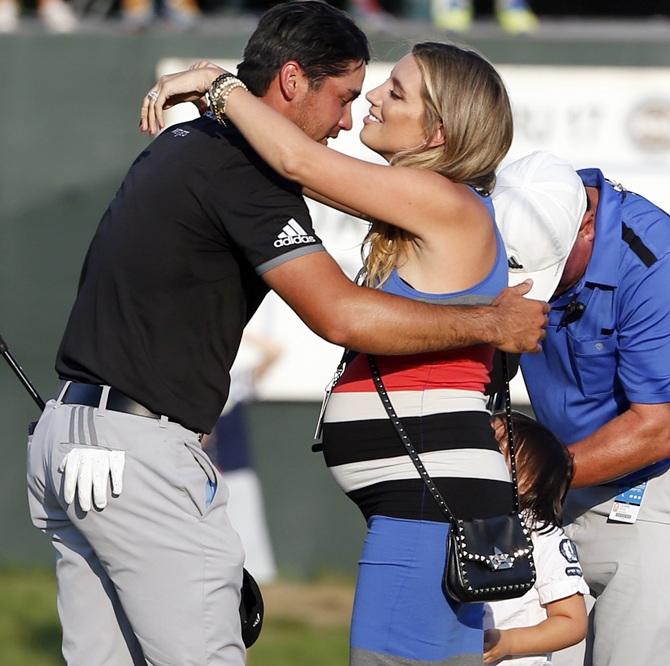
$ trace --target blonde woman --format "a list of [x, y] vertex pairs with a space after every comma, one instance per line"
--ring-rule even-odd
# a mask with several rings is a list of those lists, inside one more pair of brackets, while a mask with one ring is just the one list
[[[184, 99], [197, 100], [207, 91], [217, 119], [233, 124], [258, 153], [279, 174], [301, 184], [306, 194], [371, 221], [363, 272], [366, 285], [417, 300], [443, 304], [489, 304], [507, 284], [507, 261], [488, 195], [494, 187], [494, 173], [512, 140], [512, 118], [506, 90], [496, 70], [479, 54], [446, 43], [420, 43], [394, 66], [389, 79], [366, 95], [371, 107], [360, 136], [363, 143], [385, 158], [389, 165], [377, 165], [348, 157], [309, 139], [298, 127], [247, 92], [237, 79], [217, 68], [206, 66], [159, 80], [142, 109], [142, 128], [153, 133], [163, 124], [162, 109]], [[386, 415], [372, 381], [366, 357], [361, 354], [349, 363], [334, 389], [324, 415], [324, 456], [338, 483], [363, 512], [369, 528], [360, 565], [351, 633], [351, 662], [354, 666], [427, 664], [461, 666], [483, 663], [482, 608], [478, 605], [461, 606], [449, 600], [441, 589], [449, 525], [422, 483]], [[457, 517], [486, 516], [511, 510], [511, 489], [507, 468], [490, 429], [483, 391], [488, 380], [493, 348], [478, 346], [456, 351], [376, 358], [392, 402], [431, 476]], [[308, 84], [298, 62], [279, 82], [281, 96], [299, 94]], [[358, 91], [342, 89], [340, 102], [344, 108]], [[338, 86], [336, 77], [321, 85]]]

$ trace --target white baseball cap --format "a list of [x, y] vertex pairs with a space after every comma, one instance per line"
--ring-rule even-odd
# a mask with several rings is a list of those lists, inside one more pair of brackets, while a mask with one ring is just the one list
[[527, 297], [542, 300], [549, 300], [556, 289], [577, 236], [587, 205], [586, 193], [582, 181], [569, 163], [546, 151], [536, 151], [504, 167], [498, 174], [492, 198], [497, 223], [506, 245], [509, 269], [509, 285], [513, 286], [529, 278], [533, 280], [533, 286]]

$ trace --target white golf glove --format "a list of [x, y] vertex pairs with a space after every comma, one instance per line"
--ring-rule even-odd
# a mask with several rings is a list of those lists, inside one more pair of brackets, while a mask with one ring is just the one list
[[76, 492], [81, 508], [84, 512], [91, 510], [91, 498], [98, 509], [103, 509], [107, 504], [107, 496], [108, 480], [111, 476], [111, 491], [116, 497], [122, 493], [122, 479], [125, 461], [125, 452], [96, 448], [84, 447], [73, 449], [66, 454], [59, 467], [59, 471], [64, 472], [64, 499], [67, 504], [72, 504]]

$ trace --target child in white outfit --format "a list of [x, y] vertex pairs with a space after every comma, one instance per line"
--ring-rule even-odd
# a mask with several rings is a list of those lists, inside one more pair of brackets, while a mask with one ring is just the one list
[[[587, 617], [583, 595], [590, 593], [584, 581], [575, 546], [560, 527], [562, 505], [573, 474], [572, 459], [567, 449], [547, 430], [528, 417], [515, 412], [513, 419], [520, 505], [527, 523], [531, 527], [537, 578], [535, 586], [522, 597], [488, 604], [485, 609], [485, 630], [484, 663], [520, 666], [551, 666], [551, 652], [576, 644], [584, 637], [587, 627]], [[507, 455], [507, 442], [504, 416], [494, 415], [492, 424], [502, 451]]]

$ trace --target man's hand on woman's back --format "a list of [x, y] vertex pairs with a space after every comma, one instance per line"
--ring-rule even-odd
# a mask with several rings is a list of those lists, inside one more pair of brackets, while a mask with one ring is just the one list
[[550, 307], [546, 302], [530, 299], [523, 297], [531, 290], [532, 282], [528, 280], [520, 284], [503, 290], [498, 296], [493, 303], [496, 312], [498, 323], [492, 337], [492, 344], [503, 351], [516, 353], [541, 351], [541, 340], [545, 337]]

